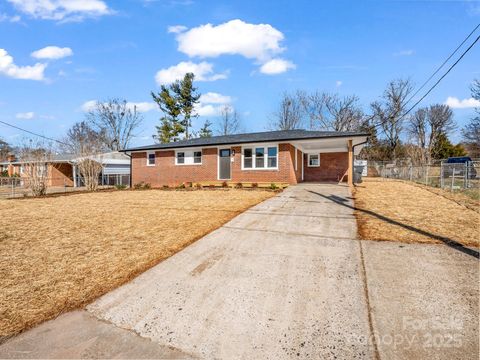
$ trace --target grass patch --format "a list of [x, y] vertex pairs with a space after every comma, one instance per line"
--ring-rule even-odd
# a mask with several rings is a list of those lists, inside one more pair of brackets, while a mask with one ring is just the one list
[[220, 226], [248, 208], [274, 195], [268, 191], [245, 191], [232, 189], [227, 191], [197, 191], [185, 192], [149, 190], [141, 191], [115, 191], [46, 198], [14, 200], [0, 200], [0, 336], [12, 335], [62, 313], [82, 306], [124, 283]]
[[457, 199], [450, 198], [439, 189], [433, 191], [422, 186], [402, 181], [379, 179], [365, 179], [363, 183], [357, 186], [354, 193], [356, 207], [359, 209], [355, 211], [359, 230], [359, 234], [362, 239], [385, 241], [399, 241], [409, 243], [441, 243], [438, 237], [449, 239], [467, 246], [479, 247], [480, 226], [478, 206], [470, 203], [464, 205]]

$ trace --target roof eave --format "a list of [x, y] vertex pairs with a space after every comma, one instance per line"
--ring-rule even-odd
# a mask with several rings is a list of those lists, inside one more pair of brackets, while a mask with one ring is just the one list
[[179, 148], [209, 147], [213, 147], [227, 145], [235, 145], [255, 143], [266, 143], [277, 142], [275, 143], [283, 142], [305, 140], [315, 140], [331, 138], [361, 137], [368, 137], [371, 135], [368, 133], [359, 133], [357, 134], [347, 134], [327, 136], [307, 137], [295, 137], [282, 139], [260, 140], [256, 141], [248, 140], [232, 142], [222, 142], [214, 144], [196, 144], [173, 146], [165, 147], [161, 147], [162, 144], [159, 144], [159, 147], [146, 147], [134, 148], [119, 150], [121, 152], [135, 152], [155, 150], [171, 150]]

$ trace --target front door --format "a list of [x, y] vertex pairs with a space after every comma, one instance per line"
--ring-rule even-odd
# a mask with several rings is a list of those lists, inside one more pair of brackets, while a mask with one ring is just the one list
[[219, 173], [218, 176], [219, 180], [230, 180], [231, 178], [231, 150], [229, 149], [219, 149], [219, 170], [218, 168]]

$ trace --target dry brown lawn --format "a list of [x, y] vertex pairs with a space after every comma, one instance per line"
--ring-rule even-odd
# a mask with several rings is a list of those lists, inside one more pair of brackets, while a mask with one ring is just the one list
[[122, 284], [220, 226], [244, 210], [274, 195], [274, 193], [260, 190], [254, 191], [232, 190], [168, 191], [155, 190], [143, 191], [119, 191], [83, 194], [36, 199], [0, 200], [0, 337], [14, 334], [61, 313], [84, 305]]
[[467, 246], [479, 247], [480, 238], [480, 215], [477, 208], [472, 208], [472, 203], [465, 205], [460, 202], [458, 198], [450, 198], [438, 191], [431, 191], [421, 186], [401, 181], [369, 178], [357, 186], [354, 193], [356, 209], [355, 214], [357, 218], [359, 233], [362, 239], [391, 241], [430, 243], [441, 243], [441, 238], [445, 240], [452, 240]]

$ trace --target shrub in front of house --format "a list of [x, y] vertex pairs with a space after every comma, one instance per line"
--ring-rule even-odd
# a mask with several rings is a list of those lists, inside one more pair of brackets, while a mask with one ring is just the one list
[[146, 183], [142, 181], [142, 182], [135, 184], [134, 185], [134, 189], [139, 190], [144, 190], [151, 189], [151, 185], [150, 183]]
[[259, 188], [258, 187], [258, 183], [252, 183], [251, 187], [255, 189]]
[[276, 190], [280, 188], [274, 183], [271, 183], [269, 188], [272, 190]]
[[242, 189], [243, 188], [243, 184], [240, 182], [236, 184], [235, 187], [237, 189]]
[[122, 184], [117, 184], [116, 186], [115, 184], [115, 189], [118, 190], [124, 190], [128, 187], [126, 185]]

